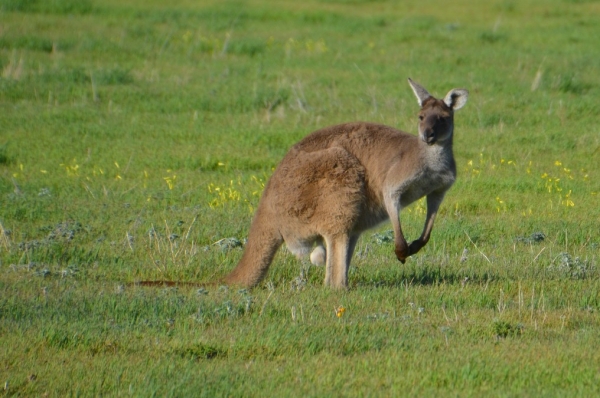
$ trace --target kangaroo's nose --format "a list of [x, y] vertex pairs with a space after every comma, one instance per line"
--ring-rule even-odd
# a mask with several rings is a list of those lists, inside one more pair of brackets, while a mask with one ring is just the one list
[[436, 137], [435, 132], [431, 129], [425, 129], [427, 130], [423, 131], [423, 135], [422, 137], [423, 141], [430, 145], [431, 145], [436, 142]]

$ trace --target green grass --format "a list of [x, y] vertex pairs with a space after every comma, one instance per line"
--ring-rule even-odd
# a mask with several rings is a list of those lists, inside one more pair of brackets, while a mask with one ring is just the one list
[[[141, 396], [595, 396], [600, 392], [597, 343], [600, 333], [599, 233], [600, 151], [597, 104], [600, 94], [597, 3], [590, 1], [403, 2], [355, 0], [263, 1], [142, 1], [0, 0], [0, 384], [2, 396], [128, 395]], [[303, 264], [281, 249], [265, 281], [254, 290], [138, 288], [128, 283], [146, 278], [206, 282], [223, 276], [235, 266], [243, 250], [226, 243], [244, 240], [265, 181], [291, 145], [316, 128], [347, 121], [370, 120], [416, 132], [417, 103], [405, 80], [410, 76], [439, 97], [455, 86], [470, 89], [468, 105], [456, 115], [455, 153], [460, 176], [443, 204], [430, 243], [403, 266], [395, 260], [387, 224], [360, 239], [350, 274], [350, 289], [341, 293], [323, 288], [324, 269]], [[422, 201], [402, 212], [403, 229], [410, 239], [419, 235], [425, 215]]]

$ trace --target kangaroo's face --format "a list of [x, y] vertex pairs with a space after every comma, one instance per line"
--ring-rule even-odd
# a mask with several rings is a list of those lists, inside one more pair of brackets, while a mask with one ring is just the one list
[[443, 145], [451, 140], [453, 132], [453, 116], [455, 111], [463, 107], [467, 100], [468, 96], [468, 91], [464, 89], [453, 89], [445, 96], [443, 100], [437, 99], [430, 95], [428, 91], [424, 88], [410, 79], [407, 79], [421, 107], [419, 114], [419, 135], [422, 140], [429, 145], [439, 144]]
[[437, 143], [442, 144], [450, 139], [453, 133], [453, 110], [444, 103], [444, 101], [429, 97], [423, 104], [418, 116], [419, 120], [418, 132], [421, 140], [429, 145], [433, 145]]

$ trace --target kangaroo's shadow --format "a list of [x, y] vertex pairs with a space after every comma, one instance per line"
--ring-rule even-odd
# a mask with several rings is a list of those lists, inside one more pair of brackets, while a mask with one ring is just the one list
[[377, 288], [405, 288], [412, 285], [430, 286], [435, 285], [451, 285], [464, 286], [467, 284], [485, 284], [497, 279], [497, 276], [487, 272], [478, 273], [474, 275], [463, 271], [455, 270], [425, 269], [409, 269], [399, 275], [370, 275], [367, 273], [350, 278], [350, 283], [352, 288], [374, 287]]

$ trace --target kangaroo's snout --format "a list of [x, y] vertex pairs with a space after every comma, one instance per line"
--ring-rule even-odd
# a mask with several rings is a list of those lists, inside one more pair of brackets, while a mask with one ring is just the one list
[[451, 136], [452, 130], [452, 125], [451, 121], [452, 115], [444, 110], [443, 107], [437, 106], [428, 106], [421, 110], [421, 114], [419, 128], [419, 136], [422, 141], [431, 146], [438, 142], [442, 142], [446, 140]]
[[429, 145], [433, 145], [436, 141], [436, 135], [434, 130], [432, 129], [426, 129], [421, 136], [422, 140]]

